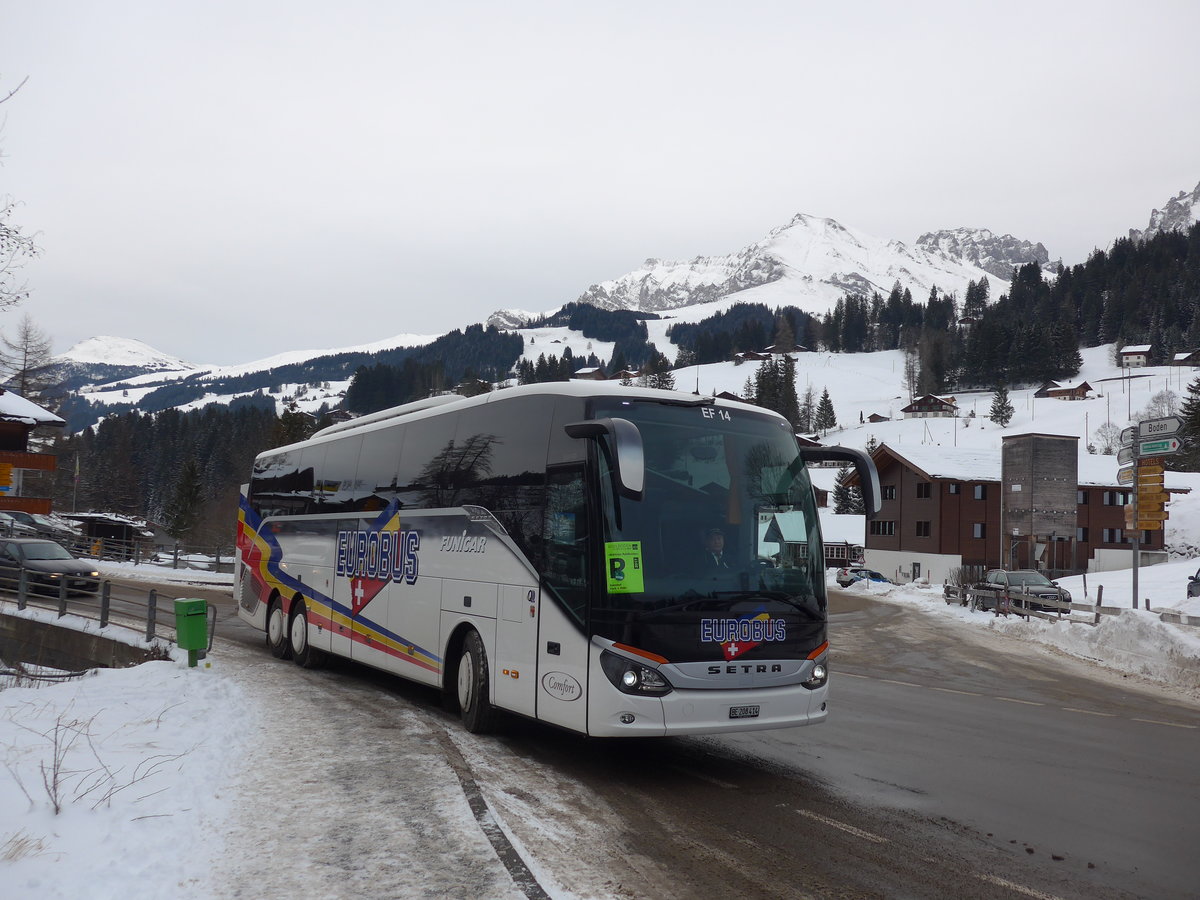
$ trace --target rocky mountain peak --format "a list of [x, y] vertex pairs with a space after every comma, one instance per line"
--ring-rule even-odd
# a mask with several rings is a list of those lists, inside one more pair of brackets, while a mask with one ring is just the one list
[[975, 266], [1007, 282], [1011, 278], [1013, 269], [1033, 261], [1045, 269], [1050, 263], [1049, 253], [1043, 244], [1019, 239], [1010, 234], [998, 235], [987, 229], [962, 227], [924, 233], [916, 240], [917, 247]]
[[1200, 183], [1192, 192], [1182, 191], [1167, 201], [1163, 208], [1152, 210], [1146, 230], [1130, 229], [1129, 235], [1132, 240], [1137, 241], [1145, 240], [1161, 233], [1186, 230], [1200, 219]]

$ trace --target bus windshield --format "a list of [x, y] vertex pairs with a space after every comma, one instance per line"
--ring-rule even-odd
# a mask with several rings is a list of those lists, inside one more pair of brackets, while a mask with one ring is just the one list
[[658, 654], [673, 662], [749, 658], [804, 658], [825, 640], [826, 602], [822, 551], [813, 491], [789, 425], [780, 419], [752, 411], [713, 405], [677, 406], [647, 401], [595, 400], [594, 415], [624, 418], [634, 423], [642, 435], [645, 463], [645, 490], [640, 501], [621, 496], [613, 481], [611, 446], [603, 442], [600, 457], [603, 580], [590, 609], [590, 632]]

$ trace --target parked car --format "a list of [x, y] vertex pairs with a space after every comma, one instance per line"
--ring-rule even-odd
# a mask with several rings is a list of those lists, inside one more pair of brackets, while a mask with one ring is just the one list
[[9, 536], [35, 535], [39, 533], [36, 527], [8, 511], [0, 511], [0, 535]]
[[979, 599], [985, 609], [993, 608], [999, 598], [1006, 595], [1013, 598], [1019, 595], [1023, 597], [1027, 595], [1030, 608], [1038, 610], [1057, 610], [1057, 607], [1043, 605], [1042, 601], [1055, 601], [1069, 604], [1072, 595], [1037, 570], [1010, 570], [994, 569], [987, 572], [983, 581], [974, 585], [971, 590], [973, 595]]
[[874, 582], [883, 583], [890, 583], [890, 579], [878, 572], [864, 567], [847, 567], [839, 569], [835, 576], [837, 584], [842, 587], [847, 587], [851, 584], [864, 579]]
[[1200, 570], [1198, 570], [1196, 574], [1189, 577], [1186, 592], [1186, 596], [1189, 598], [1200, 596]]
[[27, 583], [31, 589], [58, 593], [63, 580], [66, 579], [68, 593], [96, 594], [100, 584], [99, 573], [90, 563], [77, 558], [55, 541], [42, 538], [15, 537], [0, 539], [0, 586], [15, 589], [22, 569], [26, 572]]

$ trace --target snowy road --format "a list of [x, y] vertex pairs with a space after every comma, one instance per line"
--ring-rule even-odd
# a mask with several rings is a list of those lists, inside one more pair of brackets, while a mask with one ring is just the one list
[[263, 725], [248, 749], [226, 856], [214, 876], [223, 896], [524, 896], [469, 808], [463, 778], [476, 785], [490, 812], [547, 892], [556, 897], [691, 897], [717, 892], [731, 896], [1110, 897], [1183, 897], [1196, 882], [1198, 780], [1200, 711], [1193, 702], [1107, 681], [1088, 667], [996, 635], [978, 643], [965, 629], [855, 597], [834, 597], [835, 668], [840, 674], [832, 719], [823, 726], [728, 738], [600, 742], [516, 721], [499, 737], [470, 737], [440, 708], [436, 693], [347, 663], [314, 673], [272, 659], [255, 636], [227, 622], [236, 641], [222, 643], [217, 656], [259, 706]]

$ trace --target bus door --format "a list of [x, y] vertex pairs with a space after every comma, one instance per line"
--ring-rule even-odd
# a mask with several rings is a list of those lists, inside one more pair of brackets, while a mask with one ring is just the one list
[[537, 663], [537, 612], [539, 604], [539, 592], [537, 588], [517, 585], [500, 585], [496, 639], [496, 664], [492, 676], [495, 686], [495, 703], [499, 707], [532, 717], [536, 715]]

